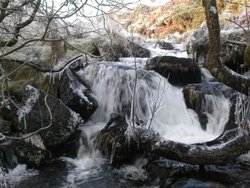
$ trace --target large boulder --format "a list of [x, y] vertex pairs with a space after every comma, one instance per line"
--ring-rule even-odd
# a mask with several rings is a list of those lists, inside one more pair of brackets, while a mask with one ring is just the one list
[[23, 163], [28, 165], [28, 167], [35, 168], [41, 167], [43, 165], [51, 158], [51, 153], [47, 150], [45, 148], [41, 140], [40, 136], [36, 135], [33, 136], [27, 139], [22, 139], [14, 140], [13, 143], [13, 149], [17, 158], [19, 163]]
[[[245, 33], [241, 31], [233, 31], [235, 32], [226, 33], [222, 35], [221, 40], [222, 41], [221, 46], [221, 58], [225, 65], [236, 72], [241, 73], [245, 72], [248, 69], [244, 69], [244, 54], [246, 46], [247, 45], [241, 45], [240, 42], [244, 42], [248, 40], [247, 39]], [[235, 43], [233, 42], [229, 42], [231, 41], [235, 41]]]
[[70, 108], [79, 114], [86, 121], [87, 121], [96, 109], [98, 105], [97, 102], [90, 92], [92, 92], [90, 86], [71, 69], [67, 69], [64, 73], [62, 78], [61, 80], [61, 84], [59, 89], [59, 93], [60, 97], [64, 104], [65, 104]]
[[18, 161], [14, 153], [13, 147], [12, 145], [12, 141], [9, 139], [4, 138], [6, 139], [1, 138], [0, 143], [0, 167], [4, 169], [5, 170], [14, 168], [18, 163]]
[[212, 114], [213, 108], [213, 103], [210, 99], [212, 98], [208, 96], [211, 96], [224, 97], [229, 99], [231, 102], [230, 110], [229, 119], [225, 127], [225, 130], [235, 127], [235, 122], [234, 118], [235, 106], [234, 90], [228, 87], [221, 83], [217, 82], [211, 82], [213, 83], [208, 83], [190, 84], [184, 87], [183, 89], [183, 93], [185, 101], [187, 107], [193, 109], [198, 115], [201, 125], [204, 130], [206, 130], [206, 126], [208, 122], [208, 114]]
[[31, 133], [41, 129], [38, 133], [41, 137], [46, 148], [57, 148], [61, 144], [65, 142], [73, 135], [77, 128], [83, 121], [77, 113], [73, 111], [65, 105], [62, 101], [55, 97], [51, 95], [45, 93], [29, 85], [27, 85], [24, 92], [24, 95], [21, 102], [16, 102], [16, 105], [11, 104], [5, 107], [2, 112], [3, 117], [8, 120], [12, 120], [13, 123], [16, 130], [25, 133]]
[[108, 61], [119, 61], [119, 58], [124, 57], [136, 57], [143, 58], [150, 57], [150, 51], [131, 40], [124, 37], [116, 33], [110, 33], [112, 34], [108, 35], [107, 34], [103, 36], [98, 38], [95, 43], [99, 51], [101, 56], [103, 56], [102, 59]]
[[158, 41], [155, 46], [157, 48], [159, 48], [165, 50], [174, 50], [175, 48], [170, 42], [162, 41]]
[[[121, 34], [114, 32], [110, 32], [108, 33], [106, 32], [101, 31], [99, 32], [89, 34], [85, 34], [81, 37], [83, 38], [74, 39], [71, 43], [73, 46], [89, 54], [91, 56], [87, 57], [92, 61], [102, 61], [100, 60], [109, 61], [119, 61], [119, 58], [126, 57], [136, 57], [143, 58], [150, 57], [150, 50], [144, 47], [133, 39], [129, 39], [128, 37], [122, 36]], [[72, 54], [77, 55], [79, 51], [72, 47], [69, 47], [68, 53], [69, 51], [71, 55]]]
[[98, 147], [105, 156], [109, 156], [110, 158], [110, 163], [114, 165], [120, 165], [122, 164], [131, 162], [134, 158], [137, 152], [137, 146], [132, 143], [129, 144], [127, 139], [125, 135], [128, 125], [124, 117], [123, 117], [119, 115], [110, 119], [110, 120], [105, 127], [97, 136], [96, 141]]
[[157, 72], [163, 76], [163, 77], [167, 78], [170, 83], [174, 85], [181, 86], [191, 83], [200, 83], [201, 81], [201, 71], [199, 67], [196, 63], [193, 63], [192, 59], [186, 58], [180, 58], [172, 56], [156, 56], [158, 57], [150, 58], [145, 67], [148, 70], [153, 70]]
[[193, 58], [194, 62], [198, 64], [200, 63], [201, 64], [206, 62], [207, 55], [208, 49], [208, 31], [206, 27], [202, 27], [194, 31], [193, 32], [188, 43], [186, 47], [188, 55]]
[[105, 156], [109, 156], [111, 165], [121, 165], [125, 163], [130, 163], [134, 160], [136, 156], [143, 153], [151, 148], [152, 144], [160, 140], [159, 134], [145, 128], [136, 126], [136, 128], [128, 127], [129, 126], [126, 120], [123, 116], [119, 115], [114, 115], [107, 124], [103, 130], [97, 135], [96, 140], [96, 144], [97, 146]]
[[[243, 43], [247, 41], [246, 36], [243, 31], [235, 30], [232, 30], [228, 31], [222, 31], [221, 34], [221, 57], [222, 61], [226, 66], [235, 71], [239, 73], [246, 71], [247, 70], [242, 69], [244, 61], [244, 52], [246, 47], [247, 46]], [[187, 52], [189, 56], [193, 58], [195, 63], [201, 63], [201, 64], [206, 62], [208, 50], [208, 33], [207, 28], [203, 27], [202, 27], [193, 32], [193, 33], [187, 45]]]

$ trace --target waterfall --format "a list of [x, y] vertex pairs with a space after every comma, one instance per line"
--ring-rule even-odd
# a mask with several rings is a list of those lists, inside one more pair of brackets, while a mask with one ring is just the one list
[[[163, 137], [167, 139], [188, 144], [208, 141], [214, 139], [221, 134], [228, 119], [229, 109], [229, 101], [222, 96], [206, 96], [204, 109], [208, 118], [207, 128], [205, 132], [201, 127], [198, 116], [193, 110], [187, 108], [184, 99], [182, 92], [182, 88], [175, 87], [170, 84], [168, 80], [153, 71], [144, 70], [142, 65], [138, 65], [137, 80], [136, 94], [134, 99], [135, 115], [135, 123], [158, 132]], [[82, 134], [81, 146], [76, 159], [64, 158], [69, 164], [75, 166], [69, 172], [67, 178], [67, 184], [80, 185], [100, 177], [103, 172], [103, 167], [106, 163], [105, 160], [97, 149], [95, 149], [93, 143], [97, 133], [104, 128], [107, 123], [114, 114], [122, 114], [131, 120], [131, 106], [134, 82], [135, 82], [135, 71], [130, 60], [129, 63], [102, 62], [90, 64], [83, 69], [79, 70], [77, 73], [81, 78], [88, 82], [92, 89], [92, 93], [95, 97], [98, 103], [98, 107], [87, 123], [81, 128]], [[124, 170], [129, 175], [133, 173], [135, 177], [142, 178], [145, 176], [145, 171], [142, 169], [141, 164], [137, 166], [127, 166], [116, 172], [126, 176]]]
[[[87, 82], [88, 82], [92, 89], [92, 93], [96, 98], [98, 105], [97, 109], [90, 119], [84, 126], [80, 128], [82, 132], [80, 147], [77, 158], [73, 159], [67, 157], [61, 158], [67, 162], [67, 176], [63, 175], [57, 187], [131, 187], [127, 180], [140, 181], [147, 181], [148, 174], [144, 167], [146, 162], [144, 157], [136, 159], [134, 165], [127, 165], [115, 170], [107, 166], [107, 162], [93, 144], [96, 136], [104, 127], [113, 115], [114, 113], [123, 115], [130, 119], [131, 113], [131, 100], [132, 92], [135, 80], [135, 72], [132, 63], [127, 64], [124, 59], [124, 63], [104, 62], [90, 64], [76, 73]], [[206, 125], [206, 130], [202, 130], [197, 113], [187, 108], [182, 92], [182, 88], [175, 87], [170, 84], [167, 79], [152, 71], [146, 71], [140, 64], [137, 74], [138, 75], [135, 99], [135, 123], [141, 126], [144, 126], [157, 132], [166, 139], [189, 144], [203, 142], [212, 140], [221, 134], [228, 119], [230, 103], [223, 95], [206, 95], [204, 99], [203, 113], [207, 115], [208, 121]], [[25, 166], [19, 166], [15, 169], [6, 175], [0, 174], [0, 180], [4, 178], [10, 185], [18, 184], [20, 180], [17, 176], [22, 179], [29, 178], [38, 177], [39, 171], [28, 171]], [[48, 175], [45, 182], [42, 176], [41, 181], [46, 183], [55, 180]], [[29, 183], [33, 182], [28, 179]]]
[[[182, 92], [182, 88], [175, 87], [170, 84], [167, 79], [152, 71], [147, 71], [141, 68], [137, 72], [137, 83], [135, 101], [135, 122], [139, 125], [144, 126], [158, 132], [164, 138], [179, 142], [191, 144], [213, 140], [221, 134], [228, 119], [230, 102], [223, 96], [206, 96], [205, 99], [208, 105], [210, 105], [204, 109], [208, 109], [206, 113], [208, 117], [207, 129], [203, 130], [199, 122], [198, 115], [191, 109], [187, 109]], [[126, 63], [103, 62], [101, 63], [91, 64], [84, 69], [78, 72], [79, 76], [88, 81], [92, 87], [93, 92], [99, 104], [98, 108], [91, 118], [90, 123], [97, 124], [104, 126], [113, 114], [122, 114], [130, 119], [131, 113], [130, 114], [131, 105], [132, 91], [135, 80], [135, 70], [130, 66], [126, 66]]]

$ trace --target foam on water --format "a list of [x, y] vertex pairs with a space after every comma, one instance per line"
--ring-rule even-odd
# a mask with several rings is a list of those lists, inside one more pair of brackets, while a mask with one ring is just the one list
[[76, 159], [74, 159], [66, 157], [62, 158], [62, 160], [67, 161], [69, 165], [70, 164], [72, 168], [69, 170], [68, 175], [66, 179], [66, 183], [67, 182], [65, 186], [67, 187], [71, 185], [81, 184], [88, 181], [92, 180], [96, 178], [100, 178], [100, 172], [102, 168], [102, 166], [105, 162], [106, 161], [102, 156], [100, 152], [95, 148], [93, 144], [93, 140], [97, 132], [98, 133], [104, 126], [104, 124], [95, 124], [90, 121], [85, 126], [81, 128], [83, 136], [82, 137], [83, 139], [80, 140], [80, 148]]
[[1, 174], [0, 172], [0, 187], [6, 185], [8, 185], [5, 187], [13, 187], [17, 186], [19, 182], [24, 181], [26, 179], [28, 179], [38, 174], [38, 171], [33, 169], [27, 169], [27, 166], [24, 164], [18, 164], [14, 169], [10, 170], [9, 171], [9, 172], [5, 174]]
[[143, 168], [144, 166], [147, 162], [147, 160], [143, 158], [139, 158], [134, 161], [133, 165], [127, 165], [123, 166], [120, 168], [115, 170], [116, 172], [116, 173], [120, 174], [123, 178], [133, 180], [138, 180], [143, 181], [141, 180], [146, 180], [148, 175], [145, 169]]

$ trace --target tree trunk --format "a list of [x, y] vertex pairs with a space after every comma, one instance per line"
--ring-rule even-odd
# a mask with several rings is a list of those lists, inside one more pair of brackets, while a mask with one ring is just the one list
[[217, 81], [219, 81], [231, 87], [237, 91], [245, 94], [248, 95], [248, 91], [250, 86], [250, 79], [235, 72], [226, 67], [220, 60], [220, 29], [218, 16], [218, 12], [216, 4], [216, 0], [203, 0], [203, 5], [205, 9], [205, 11], [207, 23], [209, 34], [209, 47], [208, 56], [206, 64], [206, 66], [213, 76], [219, 80]]

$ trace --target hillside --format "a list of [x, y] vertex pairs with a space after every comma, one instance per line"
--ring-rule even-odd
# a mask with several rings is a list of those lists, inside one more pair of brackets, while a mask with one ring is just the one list
[[[138, 33], [145, 36], [149, 38], [164, 38], [170, 34], [177, 32], [181, 33], [193, 30], [197, 28], [204, 22], [205, 18], [203, 7], [201, 1], [197, 0], [172, 0], [164, 5], [158, 6], [149, 6], [142, 4], [140, 4], [135, 8], [132, 11], [119, 15], [119, 19], [122, 24], [131, 32]], [[244, 3], [246, 2], [243, 0], [236, 0], [228, 2], [222, 0], [218, 0], [218, 8], [220, 13], [220, 17], [222, 26], [231, 22], [227, 20], [235, 20], [244, 12], [245, 8]]]

